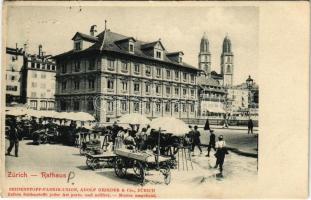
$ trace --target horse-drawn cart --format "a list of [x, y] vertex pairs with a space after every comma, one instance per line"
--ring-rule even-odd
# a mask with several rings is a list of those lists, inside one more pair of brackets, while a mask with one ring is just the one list
[[94, 169], [92, 170], [98, 169], [102, 167], [113, 167], [114, 161], [116, 157], [116, 155], [112, 152], [105, 152], [102, 154], [95, 155], [88, 153], [85, 154], [86, 158], [86, 165], [92, 169]]
[[121, 178], [125, 177], [129, 168], [133, 169], [134, 173], [140, 180], [143, 185], [146, 179], [144, 178], [148, 175], [148, 171], [152, 170], [156, 170], [160, 172], [164, 176], [164, 180], [165, 184], [169, 184], [171, 180], [171, 175], [169, 162], [171, 161], [171, 157], [158, 156], [152, 153], [142, 152], [133, 152], [133, 150], [123, 149], [118, 149], [114, 151], [117, 156], [115, 159], [114, 166], [115, 174]]

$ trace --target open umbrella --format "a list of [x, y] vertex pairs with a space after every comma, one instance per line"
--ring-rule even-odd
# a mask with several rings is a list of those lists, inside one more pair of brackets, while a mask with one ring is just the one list
[[182, 136], [189, 132], [190, 130], [187, 124], [181, 120], [177, 119], [173, 117], [159, 117], [161, 118], [157, 118], [151, 121], [150, 126], [152, 129], [156, 129], [156, 130], [160, 129], [165, 132], [173, 134], [177, 136]]
[[75, 115], [79, 121], [95, 121], [94, 115], [93, 117], [91, 114], [84, 112], [78, 112], [76, 113], [75, 114]]
[[134, 113], [130, 114], [126, 114], [122, 116], [118, 119], [118, 123], [121, 124], [135, 124], [146, 125], [151, 123], [151, 121], [145, 116], [140, 114]]
[[7, 109], [6, 114], [6, 115], [17, 116], [23, 116], [27, 114], [27, 109], [23, 107], [11, 107]]

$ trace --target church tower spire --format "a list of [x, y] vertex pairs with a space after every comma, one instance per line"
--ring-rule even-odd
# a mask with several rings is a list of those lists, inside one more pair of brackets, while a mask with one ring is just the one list
[[211, 70], [211, 54], [209, 50], [209, 41], [207, 37], [207, 35], [204, 31], [204, 34], [201, 39], [200, 46], [200, 51], [198, 57], [199, 62], [198, 60], [199, 69], [203, 70], [205, 73], [205, 75], [210, 76]]
[[232, 86], [233, 82], [233, 71], [234, 67], [233, 60], [234, 55], [233, 55], [231, 42], [228, 36], [227, 35], [224, 39], [222, 48], [221, 61], [221, 73], [223, 76], [223, 85], [226, 86]]

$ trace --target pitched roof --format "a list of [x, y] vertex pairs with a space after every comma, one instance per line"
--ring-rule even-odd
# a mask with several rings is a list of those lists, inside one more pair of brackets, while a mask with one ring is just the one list
[[141, 45], [141, 49], [148, 49], [153, 47], [157, 44], [159, 43], [164, 51], [165, 49], [161, 41], [159, 40], [157, 41], [155, 41], [150, 43], [146, 43]]
[[217, 79], [207, 77], [207, 76], [202, 75], [198, 77], [197, 80], [197, 84], [200, 86], [215, 86], [219, 87], [221, 86], [219, 82], [220, 81], [215, 80]]
[[181, 51], [176, 51], [178, 52], [174, 52], [166, 53], [167, 56], [179, 55], [180, 54], [184, 55], [185, 54]]
[[223, 77], [223, 75], [222, 74], [218, 74], [216, 71], [212, 71], [211, 74], [212, 78], [217, 79], [222, 79]]
[[128, 37], [117, 41], [114, 41], [117, 43], [127, 41], [131, 39], [132, 40], [135, 42], [136, 40], [132, 37]]
[[[161, 42], [161, 41], [157, 41], [149, 43], [150, 42], [145, 42], [138, 40], [137, 39], [134, 43], [135, 47], [134, 50], [134, 54], [129, 52], [121, 47], [121, 46], [116, 44], [116, 42], [122, 40], [130, 38], [130, 37], [122, 35], [118, 33], [112, 32], [109, 30], [105, 30], [96, 36], [97, 40], [95, 43], [88, 48], [80, 51], [77, 51], [71, 50], [67, 52], [55, 56], [55, 58], [61, 57], [78, 54], [95, 50], [100, 52], [105, 51], [118, 53], [125, 54], [131, 56], [152, 60], [159, 62], [163, 62], [165, 63], [177, 65], [181, 67], [193, 69], [198, 71], [202, 71], [200, 69], [184, 62], [178, 63], [177, 61], [170, 59], [169, 56], [165, 56], [169, 52], [165, 51], [164, 50], [163, 59], [163, 60], [156, 59], [152, 56], [147, 53], [144, 49], [153, 45], [155, 45], [159, 42], [163, 46]], [[80, 35], [82, 34], [78, 32]], [[85, 34], [82, 35], [85, 36]], [[89, 36], [92, 37], [94, 36]]]

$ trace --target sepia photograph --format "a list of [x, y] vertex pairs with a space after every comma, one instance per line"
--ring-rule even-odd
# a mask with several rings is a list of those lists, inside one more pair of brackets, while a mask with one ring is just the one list
[[4, 91], [2, 96], [5, 103], [4, 120], [5, 132], [4, 136], [5, 180], [4, 195], [10, 197], [67, 197], [146, 198], [219, 198], [233, 192], [228, 189], [231, 185], [254, 189], [258, 178], [260, 148], [258, 142], [260, 137], [259, 74], [259, 22], [260, 10], [258, 6], [170, 6], [139, 4], [89, 6], [78, 2], [64, 5], [7, 5], [4, 34], [3, 70]]

